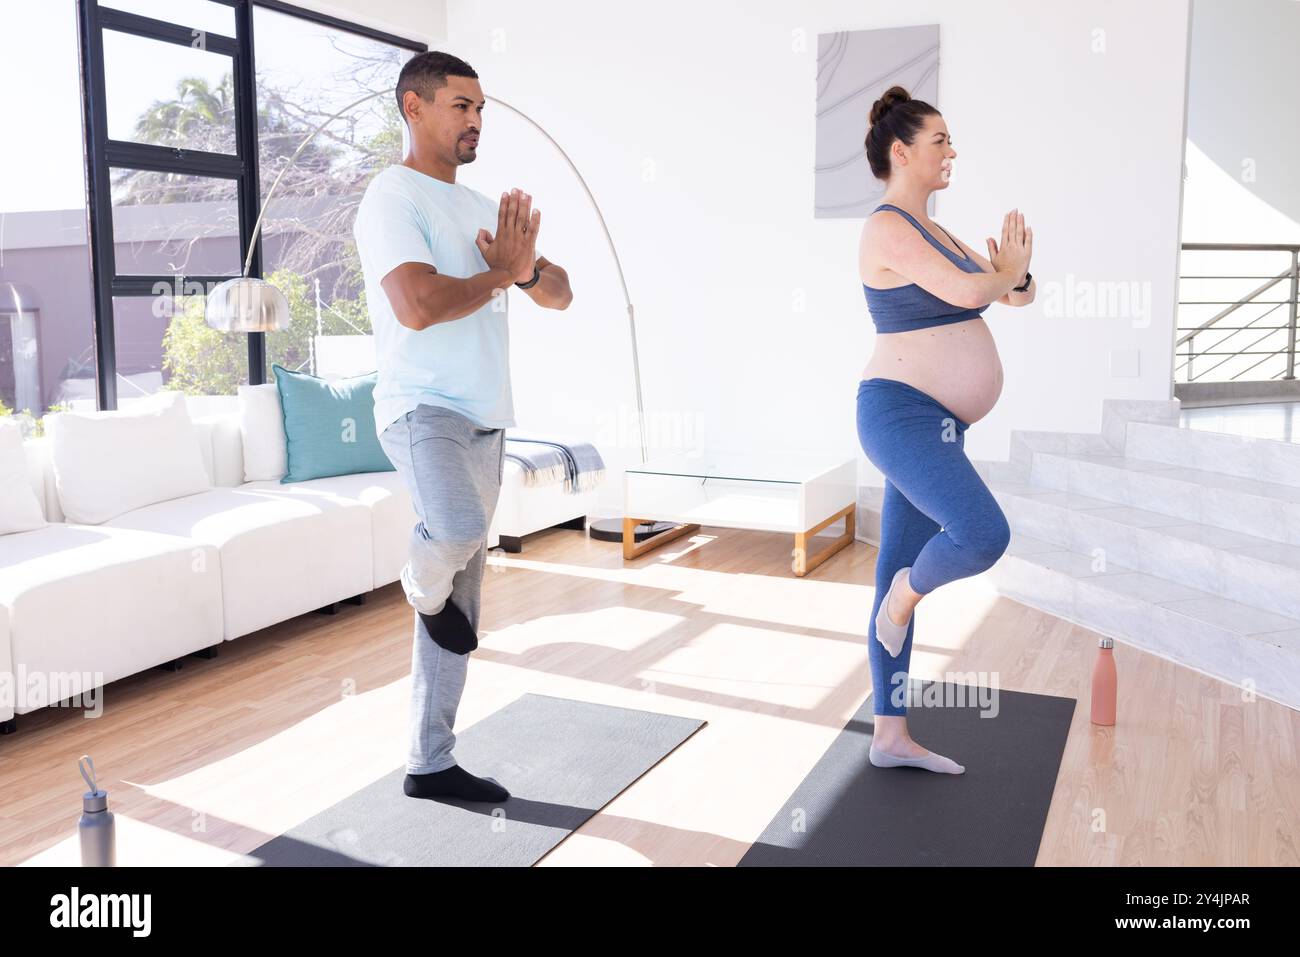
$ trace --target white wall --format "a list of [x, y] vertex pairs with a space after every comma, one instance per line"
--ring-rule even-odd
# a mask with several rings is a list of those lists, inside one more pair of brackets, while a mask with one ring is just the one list
[[[939, 103], [959, 153], [952, 185], [936, 202], [937, 220], [981, 252], [1008, 209], [1019, 206], [1034, 229], [1039, 303], [1021, 310], [995, 305], [987, 313], [1007, 374], [999, 406], [967, 434], [967, 453], [974, 458], [1006, 458], [1011, 428], [1097, 431], [1103, 398], [1169, 398], [1188, 40], [1188, 0], [1025, 3], [1005, 0], [890, 3], [847, 0], [621, 4], [508, 0], [448, 0], [448, 48], [476, 66], [486, 92], [511, 102], [542, 122], [588, 177], [618, 245], [638, 314], [645, 399], [651, 418], [691, 442], [748, 449], [784, 447], [860, 457], [853, 398], [874, 338], [855, 265], [860, 222], [812, 218], [816, 34], [822, 32], [938, 22], [942, 31]], [[621, 294], [597, 224], [571, 175], [541, 136], [490, 104], [477, 163], [461, 170], [462, 180], [491, 194], [513, 185], [531, 190], [543, 214], [541, 250], [571, 272], [576, 298], [567, 314], [543, 313], [521, 295], [512, 296], [513, 372], [521, 427], [555, 428], [634, 445], [617, 427], [632, 409], [631, 371]], [[1074, 318], [1048, 314], [1049, 293], [1070, 275], [1075, 283], [1147, 282], [1151, 299], [1146, 317]], [[1111, 377], [1111, 350], [1137, 350], [1139, 375]], [[861, 458], [863, 484], [881, 484], [880, 475]]]
[[1300, 124], [1296, 124], [1296, 98], [1300, 85], [1300, 3], [1289, 0], [1194, 0], [1189, 81], [1188, 136], [1198, 151], [1220, 168], [1223, 177], [1207, 170], [1197, 179], [1190, 163], [1185, 205], [1184, 242], [1295, 242], [1300, 218]]
[[425, 42], [431, 45], [442, 42], [446, 36], [446, 0], [292, 0], [296, 6], [337, 17], [346, 21], [389, 32], [401, 37]]
[[[1187, 243], [1300, 243], [1300, 169], [1294, 159], [1300, 150], [1300, 127], [1296, 123], [1294, 102], [1300, 71], [1294, 48], [1300, 40], [1300, 5], [1290, 0], [1194, 0], [1192, 16], [1188, 94], [1188, 132], [1181, 240]], [[1279, 251], [1191, 251], [1183, 253], [1181, 272], [1188, 276], [1272, 276], [1290, 268], [1290, 253]], [[1280, 373], [1285, 357], [1265, 358], [1258, 354], [1232, 358], [1209, 356], [1188, 363], [1185, 354], [1178, 359], [1178, 381], [1186, 381], [1189, 364], [1201, 381], [1262, 381]], [[1211, 318], [1230, 302], [1259, 285], [1258, 279], [1188, 279], [1182, 291], [1187, 300], [1207, 303], [1184, 307], [1183, 332]], [[1277, 329], [1267, 341], [1252, 333], [1211, 332], [1194, 340], [1198, 348], [1260, 350], [1285, 348], [1286, 331]], [[1254, 305], [1226, 317], [1219, 330], [1250, 324], [1273, 325], [1286, 321], [1286, 310]], [[1285, 281], [1259, 297], [1273, 303], [1288, 293]]]

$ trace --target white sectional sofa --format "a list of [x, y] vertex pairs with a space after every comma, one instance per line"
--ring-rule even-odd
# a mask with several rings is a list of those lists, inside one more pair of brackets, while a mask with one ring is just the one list
[[127, 528], [62, 522], [50, 466], [48, 440], [24, 442], [34, 491], [49, 523], [45, 527], [0, 536], [0, 615], [6, 634], [0, 645], [0, 676], [7, 677], [7, 693], [0, 701], [0, 731], [12, 730], [13, 717], [59, 701], [58, 689], [77, 694], [91, 693], [98, 686], [220, 643], [222, 636], [222, 598], [216, 549], [178, 535]]
[[[206, 475], [206, 487], [189, 494], [149, 503], [95, 523], [67, 521], [51, 437], [23, 442], [31, 485], [48, 523], [44, 527], [0, 535], [0, 672], [19, 693], [0, 697], [0, 732], [13, 731], [15, 716], [55, 702], [22, 693], [23, 676], [61, 674], [66, 689], [68, 676], [91, 676], [98, 685], [208, 649], [292, 617], [317, 610], [332, 612], [344, 601], [363, 602], [365, 593], [398, 580], [417, 516], [398, 472], [374, 472], [283, 484], [274, 479], [245, 481], [244, 449], [251, 416], [244, 416], [236, 397], [176, 397], [184, 405]], [[507, 459], [501, 497], [487, 542], [516, 550], [524, 535], [562, 523], [575, 527], [595, 506], [597, 490], [568, 495], [561, 486], [525, 486], [519, 466]]]

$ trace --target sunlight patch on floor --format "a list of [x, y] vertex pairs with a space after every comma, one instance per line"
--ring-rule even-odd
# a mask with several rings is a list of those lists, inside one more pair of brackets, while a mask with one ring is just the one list
[[[672, 686], [707, 691], [710, 697], [736, 696], [746, 701], [806, 710], [817, 708], [829, 690], [835, 688], [863, 664], [863, 646], [837, 641], [819, 642], [812, 648], [808, 636], [785, 631], [724, 622], [713, 624], [671, 650], [653, 666], [640, 672], [651, 686], [661, 682]], [[781, 680], [773, 680], [774, 665]]]
[[582, 644], [624, 651], [631, 651], [666, 633], [684, 620], [684, 616], [657, 611], [619, 606], [612, 606], [585, 612], [541, 616], [491, 632], [489, 640], [492, 650], [505, 653], [518, 654], [556, 644]]
[[[143, 793], [217, 822], [232, 824], [269, 835], [276, 835], [344, 798], [404, 763], [408, 733], [406, 715], [410, 684], [409, 677], [363, 693], [344, 694], [300, 720], [231, 755], [221, 757], [191, 771], [153, 782], [126, 782]], [[294, 773], [285, 775], [284, 767], [295, 767]]]
[[[240, 856], [230, 851], [212, 846], [197, 838], [142, 822], [115, 812], [115, 843], [116, 863], [117, 867], [146, 866], [224, 866]], [[70, 832], [68, 836], [23, 862], [18, 866], [61, 867], [81, 867], [80, 842], [75, 825], [80, 809], [75, 809], [70, 815]]]

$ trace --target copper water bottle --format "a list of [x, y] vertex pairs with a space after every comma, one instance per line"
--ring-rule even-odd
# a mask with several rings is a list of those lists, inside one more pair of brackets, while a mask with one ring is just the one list
[[1099, 648], [1094, 665], [1092, 679], [1091, 720], [1095, 725], [1114, 725], [1116, 713], [1117, 681], [1116, 667], [1113, 655], [1113, 639], [1109, 637], [1101, 637], [1099, 644]]

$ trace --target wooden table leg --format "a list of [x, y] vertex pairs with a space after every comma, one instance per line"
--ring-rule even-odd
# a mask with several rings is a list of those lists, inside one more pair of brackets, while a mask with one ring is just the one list
[[[795, 535], [794, 572], [797, 577], [803, 577], [853, 541], [855, 533], [856, 517], [856, 505], [849, 505], [812, 528]], [[820, 531], [842, 518], [845, 522], [844, 532], [815, 556], [810, 557], [807, 552], [808, 542]]]
[[632, 560], [663, 544], [699, 530], [700, 524], [683, 524], [652, 537], [641, 543], [635, 541], [635, 531], [638, 525], [652, 520], [625, 517], [623, 521], [623, 560]]

